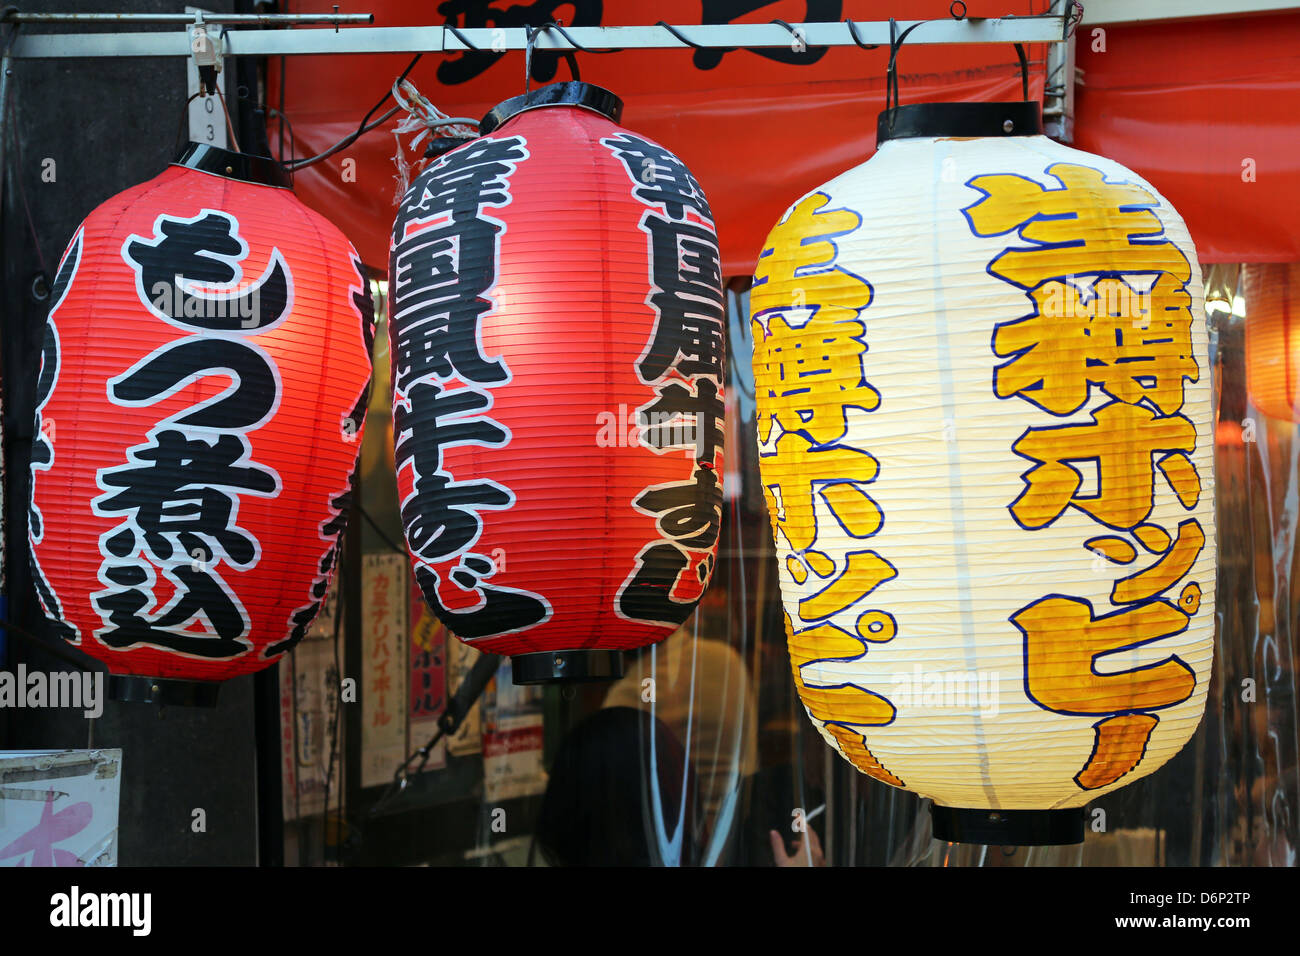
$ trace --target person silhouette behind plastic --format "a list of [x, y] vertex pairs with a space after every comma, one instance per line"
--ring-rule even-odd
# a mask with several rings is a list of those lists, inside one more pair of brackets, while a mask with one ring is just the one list
[[561, 742], [550, 772], [537, 823], [533, 847], [549, 866], [626, 866], [693, 865], [697, 859], [697, 836], [692, 831], [694, 778], [680, 743], [664, 723], [638, 708], [616, 707], [599, 709], [578, 723]]

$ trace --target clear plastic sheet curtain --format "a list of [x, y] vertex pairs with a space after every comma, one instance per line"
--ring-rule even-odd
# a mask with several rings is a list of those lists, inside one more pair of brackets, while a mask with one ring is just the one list
[[[728, 288], [727, 474], [718, 568], [698, 612], [664, 642], [629, 655], [623, 680], [545, 690], [544, 780], [535, 795], [512, 804], [506, 831], [500, 830], [501, 806], [470, 757], [453, 757], [415, 793], [397, 832], [413, 840], [456, 807], [472, 808], [479, 821], [466, 846], [441, 846], [431, 860], [479, 865], [831, 866], [1295, 865], [1300, 777], [1297, 770], [1297, 520], [1300, 509], [1300, 424], [1261, 412], [1247, 389], [1246, 340], [1254, 298], [1272, 293], [1243, 267], [1204, 267], [1210, 326], [1209, 368], [1217, 395], [1216, 454], [1219, 563], [1216, 656], [1206, 713], [1192, 741], [1161, 770], [1090, 804], [1085, 839], [1080, 846], [1022, 848], [953, 844], [932, 840], [927, 801], [867, 778], [827, 747], [804, 713], [791, 678], [770, 532], [758, 473], [747, 280], [735, 280]], [[391, 472], [391, 425], [383, 414], [387, 387], [382, 332], [377, 347], [376, 405], [363, 452], [361, 551], [396, 554], [400, 531]], [[349, 803], [348, 832], [363, 830], [373, 844], [378, 825]]]
[[[1252, 310], [1239, 267], [1208, 266], [1205, 271], [1211, 335], [1210, 369], [1217, 393], [1216, 457], [1220, 595], [1215, 666], [1206, 713], [1194, 738], [1165, 768], [1088, 806], [1086, 840], [1080, 846], [1022, 848], [951, 844], [931, 839], [928, 802], [860, 775], [816, 737], [794, 693], [779, 608], [774, 561], [757, 471], [746, 283], [733, 283], [729, 291], [729, 464], [720, 564], [710, 596], [686, 627], [629, 663], [628, 676], [606, 694], [602, 706], [637, 708], [637, 748], [642, 761], [641, 828], [651, 852], [646, 862], [662, 865], [774, 865], [779, 854], [771, 835], [779, 833], [786, 865], [809, 865], [818, 846], [827, 865], [994, 866], [1081, 865], [1295, 865], [1300, 781], [1297, 772], [1297, 513], [1300, 508], [1300, 425], [1260, 413], [1246, 390], [1245, 334]], [[680, 763], [671, 771], [659, 764], [667, 753]]]

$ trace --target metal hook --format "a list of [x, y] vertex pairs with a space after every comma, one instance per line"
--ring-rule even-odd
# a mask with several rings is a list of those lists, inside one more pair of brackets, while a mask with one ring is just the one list
[[[895, 19], [890, 18], [890, 57], [887, 71], [886, 110], [889, 114], [888, 125], [891, 130], [894, 125], [894, 111], [900, 106], [900, 98], [897, 68], [897, 55], [904, 41], [911, 32], [927, 21], [918, 21], [899, 34]], [[1023, 44], [1017, 42], [1015, 45], [1021, 70], [1023, 100], [1029, 101], [1028, 59]], [[953, 13], [954, 19], [961, 20], [965, 17], [965, 4], [963, 3], [962, 17]], [[957, 4], [962, 0], [955, 0], [949, 11]]]
[[796, 46], [793, 52], [806, 52], [808, 48], [805, 38], [801, 30], [797, 29], [784, 20], [779, 18], [771, 20], [771, 24], [780, 26], [787, 30], [797, 43], [803, 46], [803, 51], [800, 51]]
[[534, 45], [537, 35], [541, 32], [541, 28], [535, 28], [531, 26], [526, 26], [525, 73], [525, 93], [530, 92], [531, 74], [531, 68]]
[[889, 128], [893, 129], [894, 117], [892, 110], [896, 110], [900, 104], [900, 99], [897, 72], [897, 54], [903, 42], [912, 31], [927, 21], [918, 21], [899, 34], [895, 18], [890, 18], [890, 57], [887, 72], [887, 87], [886, 110], [890, 115], [888, 122]]
[[[526, 73], [525, 94], [530, 91], [532, 57], [536, 40], [539, 35], [554, 28], [573, 46], [586, 52], [592, 52], [576, 43], [558, 22], [552, 21], [536, 27], [526, 27], [526, 45], [525, 68]], [[556, 51], [558, 55], [564, 58], [569, 67], [574, 81], [580, 81], [580, 73], [575, 54], [571, 51]], [[620, 52], [614, 50], [600, 52]]]
[[844, 22], [848, 27], [852, 39], [859, 48], [865, 50], [871, 50], [878, 49], [878, 45], [874, 44], [870, 45], [864, 43], [858, 34], [857, 27], [852, 19], [846, 18]]
[[[449, 31], [470, 51], [480, 52], [481, 48], [468, 39], [457, 27], [449, 23], [443, 25], [444, 32]], [[506, 51], [493, 51], [503, 53]]]

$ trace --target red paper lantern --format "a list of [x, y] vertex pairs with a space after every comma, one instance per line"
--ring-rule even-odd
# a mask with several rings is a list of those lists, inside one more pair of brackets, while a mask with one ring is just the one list
[[58, 634], [108, 666], [113, 697], [164, 702], [212, 703], [219, 681], [265, 668], [298, 642], [319, 609], [332, 574], [363, 423], [374, 328], [373, 303], [356, 253], [338, 229], [296, 199], [280, 167], [271, 161], [192, 143], [177, 162], [156, 178], [109, 199], [86, 218], [63, 256], [55, 282], [39, 372], [29, 525], [33, 576], [42, 606]]
[[683, 163], [666, 149], [617, 125], [622, 103], [610, 92], [583, 83], [560, 83], [505, 101], [484, 118], [481, 137], [439, 158], [419, 176], [400, 204], [390, 256], [390, 349], [393, 365], [395, 456], [403, 522], [417, 580], [426, 599], [450, 631], [482, 650], [512, 656], [515, 683], [608, 678], [622, 673], [622, 650], [655, 643], [680, 626], [699, 600], [714, 568], [722, 502], [724, 314], [716, 232], [705, 196]]

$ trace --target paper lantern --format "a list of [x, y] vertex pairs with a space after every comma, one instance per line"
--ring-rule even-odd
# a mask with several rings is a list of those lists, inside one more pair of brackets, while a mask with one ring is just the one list
[[1287, 421], [1300, 422], [1300, 265], [1267, 263], [1243, 265], [1242, 276], [1246, 305], [1245, 338], [1247, 389], [1254, 406], [1267, 415]]
[[757, 262], [751, 298], [761, 471], [776, 544], [794, 675], [806, 709], [829, 743], [866, 774], [933, 799], [935, 832], [944, 839], [1005, 844], [1081, 841], [1083, 804], [1153, 771], [1179, 751], [1198, 725], [1210, 677], [1214, 623], [1214, 528], [1210, 383], [1200, 270], [1184, 221], [1149, 184], [1116, 163], [1044, 138], [1036, 104], [916, 104], [881, 116], [877, 154], [794, 203], [771, 233]]
[[404, 196], [394, 227], [390, 266], [395, 458], [403, 524], [416, 578], [426, 600], [451, 632], [481, 650], [512, 656], [515, 683], [612, 678], [622, 673], [622, 650], [657, 642], [678, 627], [699, 601], [714, 566], [721, 510], [723, 410], [723, 305], [716, 234], [706, 197], [684, 164], [666, 149], [617, 125], [622, 104], [611, 92], [583, 83], [560, 83], [505, 101], [484, 118], [480, 137], [432, 162]]
[[105, 201], [80, 225], [59, 266], [41, 356], [32, 460], [31, 568], [42, 607], [59, 635], [108, 665], [115, 698], [211, 704], [220, 681], [267, 667], [298, 641], [320, 608], [332, 574], [362, 428], [373, 338], [373, 305], [357, 254], [336, 227], [298, 201], [274, 161], [192, 143], [163, 174]]

